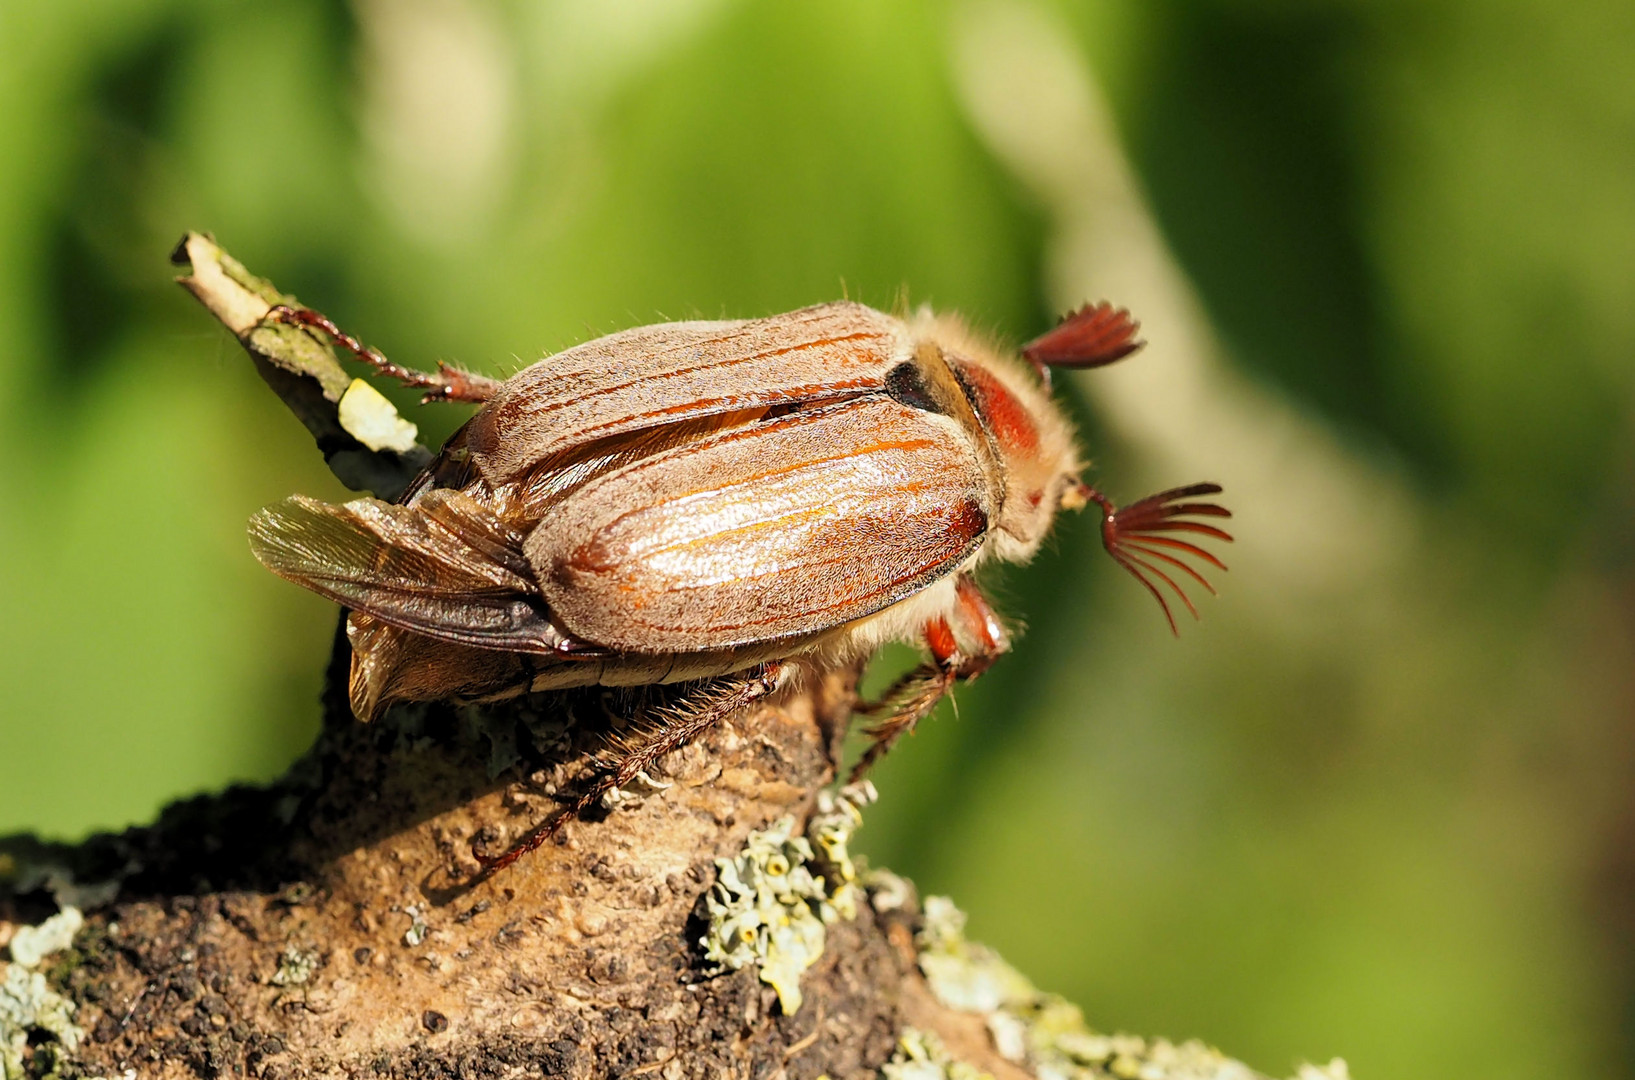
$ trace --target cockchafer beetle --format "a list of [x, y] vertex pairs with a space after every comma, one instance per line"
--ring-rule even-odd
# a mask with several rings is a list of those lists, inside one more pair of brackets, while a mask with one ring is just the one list
[[396, 503], [367, 498], [337, 506], [296, 495], [252, 517], [251, 548], [270, 570], [348, 607], [352, 710], [366, 721], [396, 700], [495, 700], [525, 692], [584, 685], [632, 686], [699, 680], [706, 682], [569, 806], [484, 870], [504, 867], [671, 750], [786, 682], [800, 664], [848, 663], [893, 640], [924, 644], [930, 657], [864, 710], [879, 716], [858, 775], [963, 679], [977, 676], [1009, 648], [1009, 634], [972, 577], [983, 562], [1029, 560], [1062, 510], [1098, 505], [1105, 549], [1157, 599], [1173, 631], [1176, 623], [1160, 582], [1198, 617], [1176, 575], [1214, 591], [1188, 557], [1224, 570], [1223, 562], [1183, 536], [1232, 538], [1199, 518], [1229, 518], [1210, 483], [1171, 489], [1121, 508], [1079, 479], [1083, 465], [1067, 422], [1050, 397], [1049, 369], [1099, 367], [1138, 350], [1136, 321], [1108, 303], [1086, 305], [1020, 351], [1034, 373], [972, 335], [959, 320], [924, 310], [903, 319], [845, 300], [757, 320], [668, 322], [616, 332], [547, 357], [502, 382], [444, 366], [435, 374], [397, 367], [310, 309], [276, 307], [271, 316], [325, 334], [382, 373], [426, 390], [426, 398], [482, 403]]

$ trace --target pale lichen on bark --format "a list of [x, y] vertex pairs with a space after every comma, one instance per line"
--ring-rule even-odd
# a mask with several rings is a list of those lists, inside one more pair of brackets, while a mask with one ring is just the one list
[[[67, 846], [16, 836], [0, 842], [0, 939], [14, 954], [0, 973], [0, 1040], [7, 1074], [76, 1076], [543, 1076], [1005, 1078], [1225, 1080], [1256, 1075], [1206, 1047], [1091, 1033], [1071, 1005], [1039, 992], [990, 952], [965, 942], [950, 905], [919, 905], [903, 879], [861, 870], [846, 848], [866, 797], [828, 794], [853, 701], [856, 671], [831, 671], [730, 719], [700, 743], [669, 754], [648, 784], [501, 874], [468, 890], [453, 886], [477, 869], [473, 844], [496, 852], [561, 804], [609, 735], [671, 691], [575, 691], [481, 710], [445, 705], [398, 708], [371, 726], [355, 722], [346, 701], [347, 644], [337, 635], [318, 742], [279, 782], [176, 802], [152, 825]], [[286, 298], [197, 233], [187, 236], [174, 257], [191, 271], [180, 280], [242, 343], [265, 380], [302, 422], [344, 484], [392, 498], [430, 457], [366, 394], [346, 417], [340, 405], [355, 382], [325, 343], [304, 329], [266, 319]], [[1340, 1064], [1311, 1078], [1344, 1076]]]
[[[238, 339], [260, 375], [313, 436], [333, 473], [349, 488], [392, 499], [430, 459], [430, 451], [414, 443], [411, 425], [406, 437], [382, 441], [369, 436], [376, 427], [392, 430], [396, 412], [378, 393], [369, 398], [366, 382], [360, 392], [326, 343], [304, 328], [267, 318], [274, 307], [299, 303], [248, 271], [204, 234], [188, 233], [172, 253], [172, 261], [191, 272], [177, 279]], [[343, 408], [353, 393], [362, 399], [351, 408]]]

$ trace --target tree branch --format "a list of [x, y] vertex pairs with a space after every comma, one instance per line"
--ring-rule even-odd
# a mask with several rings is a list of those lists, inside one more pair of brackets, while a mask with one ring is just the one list
[[[251, 273], [202, 233], [187, 233], [172, 253], [170, 261], [191, 271], [176, 281], [195, 296], [240, 341], [262, 378], [312, 434], [333, 473], [351, 490], [369, 491], [384, 499], [393, 499], [430, 460], [431, 452], [410, 438], [408, 447], [386, 448], [370, 431], [389, 426], [396, 410], [366, 383], [348, 376], [325, 341], [309, 328], [267, 318], [269, 311], [278, 304], [297, 308], [299, 302]], [[360, 410], [372, 423], [345, 422]], [[343, 410], [348, 394], [356, 395]]]
[[[910, 886], [887, 873], [860, 879], [844, 850], [856, 810], [825, 798], [853, 702], [856, 671], [832, 671], [729, 720], [699, 744], [667, 755], [646, 793], [626, 792], [617, 806], [469, 891], [446, 887], [477, 869], [472, 846], [497, 852], [571, 796], [609, 736], [672, 697], [665, 689], [569, 692], [485, 709], [439, 705], [397, 708], [372, 726], [354, 722], [346, 702], [347, 645], [338, 633], [326, 684], [324, 725], [316, 745], [277, 783], [176, 802], [152, 825], [67, 846], [17, 836], [0, 842], [0, 939], [14, 941], [0, 990], [0, 1046], [30, 1075], [253, 1076], [495, 1076], [1028, 1077], [1248, 1078], [1248, 1069], [1200, 1046], [1094, 1036], [1061, 1000], [1040, 994], [992, 954], [964, 940], [951, 905], [917, 902]], [[265, 321], [272, 306], [291, 302], [199, 234], [186, 236], [174, 257], [192, 271], [179, 280], [239, 339], [268, 384], [313, 434], [329, 465], [347, 486], [391, 498], [430, 457], [422, 446], [372, 447], [340, 405], [355, 386], [326, 344], [299, 327]], [[76, 935], [72, 918], [31, 931], [61, 906], [89, 912]]]

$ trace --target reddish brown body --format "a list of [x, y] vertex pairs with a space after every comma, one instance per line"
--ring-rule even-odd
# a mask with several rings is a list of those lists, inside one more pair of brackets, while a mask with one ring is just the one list
[[[252, 548], [269, 568], [350, 608], [353, 710], [365, 720], [393, 701], [456, 697], [477, 700], [577, 684], [637, 685], [737, 675], [731, 707], [776, 686], [797, 658], [829, 663], [866, 655], [886, 639], [924, 642], [932, 659], [887, 694], [872, 757], [923, 716], [959, 677], [977, 674], [1008, 648], [1008, 636], [971, 577], [985, 561], [1029, 559], [1061, 509], [1099, 503], [1107, 549], [1169, 609], [1156, 578], [1192, 607], [1171, 571], [1209, 585], [1181, 555], [1221, 563], [1175, 532], [1231, 538], [1193, 516], [1227, 516], [1217, 505], [1176, 500], [1220, 490], [1212, 484], [1166, 492], [1121, 511], [1082, 482], [1074, 439], [1043, 379], [969, 335], [957, 321], [925, 312], [903, 319], [843, 301], [755, 321], [661, 323], [609, 335], [548, 358], [500, 384], [448, 369], [429, 376], [394, 367], [309, 311], [282, 311], [284, 318], [328, 331], [383, 371], [444, 397], [484, 402], [397, 505], [366, 498], [337, 507], [296, 496], [251, 519]], [[1122, 310], [1088, 306], [1022, 351], [1042, 376], [1052, 366], [1098, 366], [1134, 351], [1136, 325]]]

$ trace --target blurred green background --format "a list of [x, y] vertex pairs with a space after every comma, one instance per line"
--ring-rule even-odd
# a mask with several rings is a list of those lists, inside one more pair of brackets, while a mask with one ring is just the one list
[[[169, 279], [164, 256], [185, 228], [209, 229], [235, 255], [406, 363], [445, 359], [500, 373], [592, 335], [662, 318], [764, 315], [848, 294], [887, 307], [904, 289], [1014, 343], [1078, 300], [1105, 293], [1137, 310], [1152, 348], [1127, 366], [1066, 381], [1102, 484], [1121, 497], [1207, 477], [1224, 483], [1240, 536], [1221, 598], [1175, 642], [1136, 585], [1098, 554], [1093, 520], [1066, 520], [1049, 552], [998, 583], [1005, 610], [1029, 624], [1015, 653], [887, 760], [864, 844], [873, 857], [968, 908], [973, 932], [1106, 1028], [1204, 1038], [1280, 1076], [1298, 1060], [1346, 1056], [1358, 1078], [1635, 1076], [1635, 301], [1635, 7], [1622, 0], [1089, 0], [1083, 3], [683, 0], [282, 0], [0, 0], [0, 748], [0, 829], [70, 838], [143, 820], [172, 797], [278, 774], [312, 739], [333, 608], [259, 570], [243, 540], [247, 515], [286, 494], [344, 495], [232, 343]], [[452, 430], [455, 412], [409, 409], [432, 439]]]

